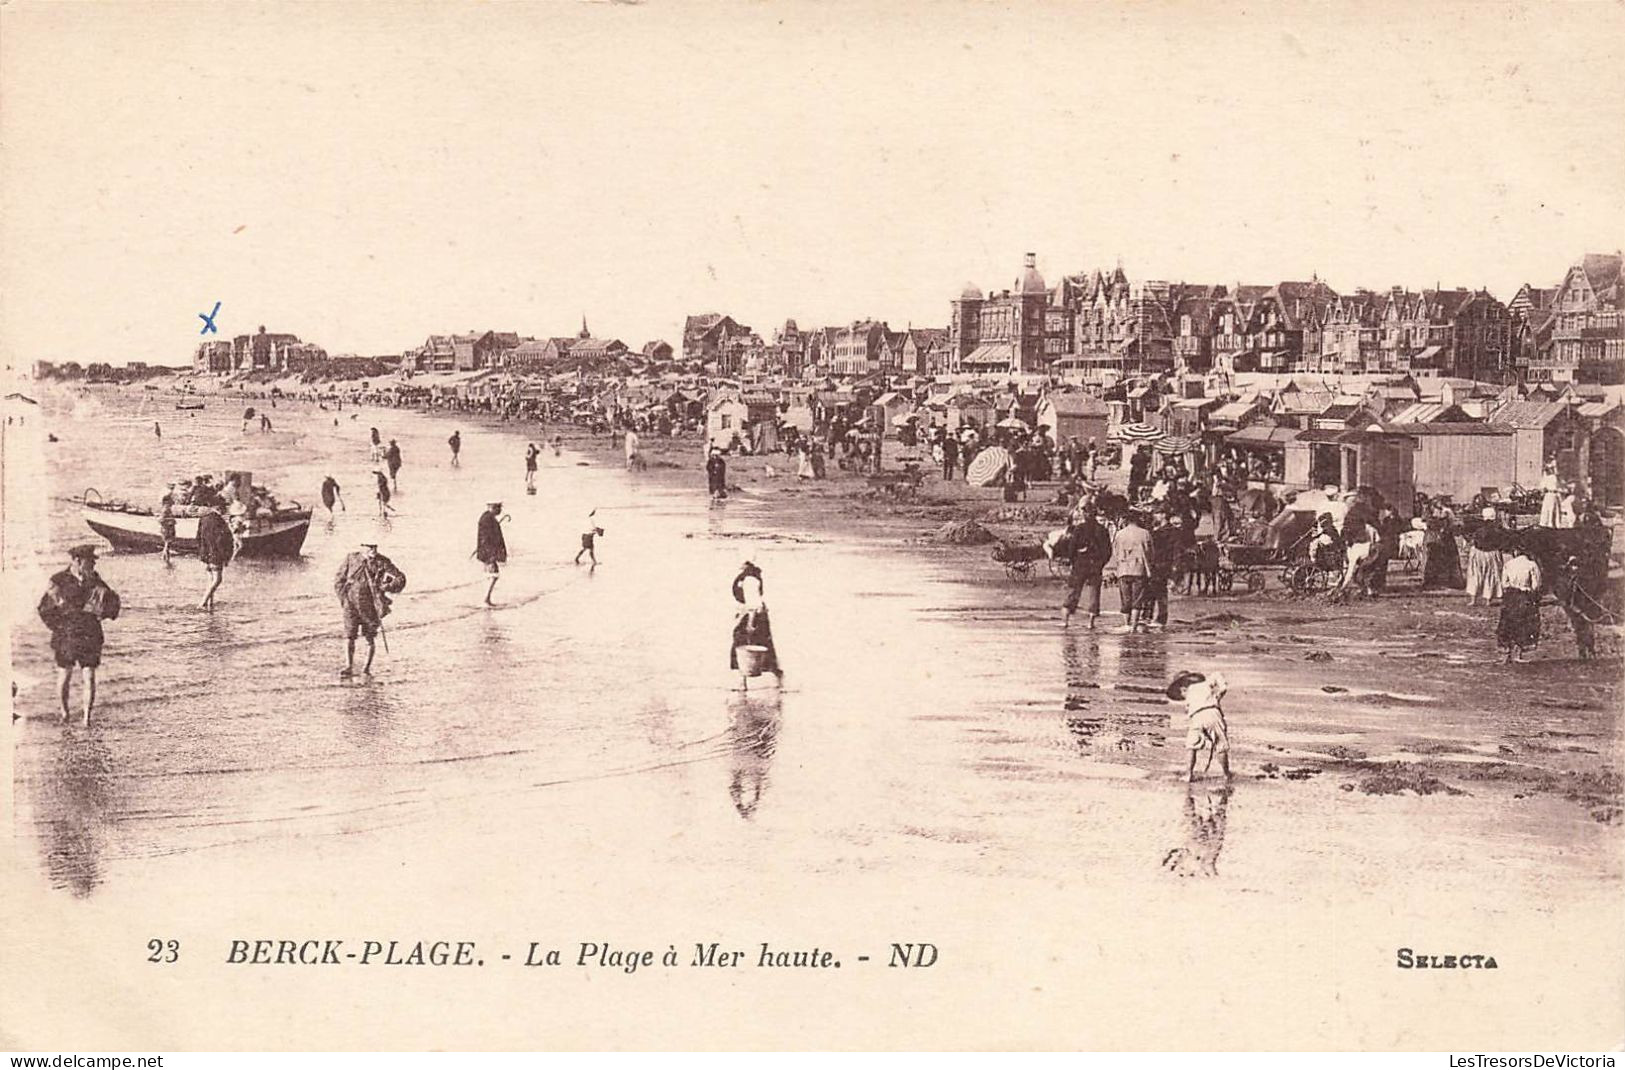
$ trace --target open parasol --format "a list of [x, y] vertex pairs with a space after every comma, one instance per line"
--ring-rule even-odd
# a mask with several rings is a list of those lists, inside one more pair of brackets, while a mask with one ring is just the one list
[[1143, 422], [1134, 422], [1122, 425], [1117, 429], [1118, 437], [1127, 441], [1153, 441], [1165, 437], [1165, 433], [1159, 428]]
[[1011, 464], [1011, 454], [1002, 447], [990, 447], [977, 453], [967, 472], [967, 482], [975, 486], [992, 486], [1001, 482]]

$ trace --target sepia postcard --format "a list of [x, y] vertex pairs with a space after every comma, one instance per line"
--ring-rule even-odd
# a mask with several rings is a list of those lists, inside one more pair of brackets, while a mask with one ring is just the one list
[[0, 2], [0, 523], [10, 703], [0, 864], [0, 1048], [26, 1052], [800, 1049], [1610, 1051], [1625, 1041], [1621, 691], [1625, 576], [1625, 4], [803, 2], [73, 4]]

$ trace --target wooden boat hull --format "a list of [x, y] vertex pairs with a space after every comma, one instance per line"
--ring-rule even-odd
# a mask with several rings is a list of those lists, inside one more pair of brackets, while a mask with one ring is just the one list
[[[153, 514], [133, 513], [88, 505], [83, 508], [83, 518], [92, 531], [108, 541], [118, 550], [129, 552], [159, 552], [163, 545], [159, 518]], [[249, 530], [243, 534], [239, 557], [298, 557], [309, 528], [311, 513], [307, 510], [285, 512], [274, 518], [257, 518], [251, 521]], [[196, 554], [198, 546], [197, 534], [198, 517], [175, 517], [175, 538], [170, 541], [171, 553]]]

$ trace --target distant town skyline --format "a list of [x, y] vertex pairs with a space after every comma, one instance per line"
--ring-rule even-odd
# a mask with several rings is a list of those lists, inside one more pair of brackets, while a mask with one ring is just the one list
[[1319, 278], [1336, 290], [1483, 286], [1505, 302], [1524, 282], [1553, 287], [1578, 256], [1625, 245], [1625, 99], [1597, 75], [1625, 67], [1625, 10], [1616, 5], [1515, 8], [1379, 4], [1337, 9], [920, 5], [788, 5], [582, 5], [487, 9], [358, 7], [222, 9], [204, 21], [170, 8], [23, 6], [2, 16], [0, 88], [5, 93], [0, 348], [14, 368], [38, 359], [185, 364], [200, 340], [198, 316], [219, 301], [218, 336], [286, 330], [336, 353], [399, 354], [430, 334], [495, 329], [542, 337], [575, 334], [581, 320], [635, 348], [656, 337], [677, 344], [685, 315], [720, 311], [767, 334], [790, 318], [807, 327], [882, 318], [894, 326], [945, 326], [956, 293], [1009, 287], [1032, 250], [1045, 278], [1122, 264], [1131, 278], [1228, 285]]

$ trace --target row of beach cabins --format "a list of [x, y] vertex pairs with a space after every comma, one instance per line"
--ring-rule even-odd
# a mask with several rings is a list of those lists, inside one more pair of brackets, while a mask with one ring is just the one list
[[1152, 442], [1160, 455], [1181, 455], [1198, 472], [1228, 455], [1271, 490], [1372, 486], [1405, 511], [1418, 494], [1464, 504], [1477, 496], [1501, 500], [1538, 487], [1548, 467], [1607, 512], [1625, 508], [1625, 387], [1575, 386], [1529, 390], [1459, 379], [1295, 376], [1248, 372], [1226, 377], [1156, 377], [1087, 390], [1038, 376], [986, 378], [951, 376], [853, 380], [737, 380], [673, 373], [635, 377], [595, 376], [578, 372], [536, 377], [486, 369], [469, 372], [397, 374], [369, 382], [302, 384], [296, 379], [220, 384], [249, 396], [266, 393], [565, 420], [604, 427], [637, 426], [667, 433], [703, 432], [711, 443], [746, 442], [755, 452], [775, 450], [788, 427], [810, 435], [835, 419], [902, 439], [931, 426], [986, 429], [1011, 418], [1046, 433], [1052, 445]]

